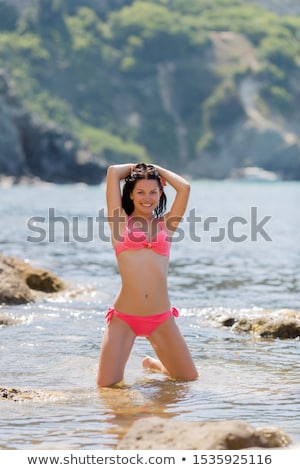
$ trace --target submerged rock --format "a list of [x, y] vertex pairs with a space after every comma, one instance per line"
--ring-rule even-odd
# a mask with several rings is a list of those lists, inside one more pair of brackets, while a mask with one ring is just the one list
[[0, 400], [20, 401], [29, 400], [47, 400], [55, 398], [62, 398], [64, 397], [61, 393], [47, 391], [31, 390], [21, 390], [13, 388], [0, 387]]
[[33, 301], [43, 293], [48, 294], [58, 292], [64, 289], [65, 285], [56, 275], [49, 271], [34, 267], [22, 260], [10, 256], [6, 257], [0, 254], [0, 304], [8, 304], [12, 305], [28, 303]]
[[[19, 390], [12, 388], [10, 388], [0, 387], [0, 398], [3, 399], [9, 399], [15, 401], [17, 401], [17, 397], [24, 393]], [[26, 391], [25, 393], [27, 393]]]
[[8, 326], [14, 325], [20, 323], [21, 320], [10, 315], [6, 313], [0, 313], [0, 327], [7, 326]]
[[291, 438], [279, 428], [255, 428], [251, 425], [241, 420], [236, 420], [197, 422], [182, 422], [160, 418], [152, 417], [139, 420], [135, 422], [117, 446], [117, 449], [125, 449], [129, 450], [134, 449], [176, 449], [195, 450], [199, 449], [212, 450], [235, 450], [249, 448], [262, 448], [283, 447], [288, 446], [291, 442]]

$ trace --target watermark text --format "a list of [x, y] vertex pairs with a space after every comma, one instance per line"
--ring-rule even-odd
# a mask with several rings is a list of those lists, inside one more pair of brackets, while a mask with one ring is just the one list
[[[139, 242], [146, 237], [151, 239], [153, 233], [157, 233], [157, 229], [151, 224], [157, 224], [157, 220], [153, 219], [150, 224], [142, 217], [132, 217], [129, 224], [126, 217], [120, 214], [118, 210], [111, 216], [105, 215], [104, 209], [100, 209], [97, 215], [84, 217], [75, 216], [67, 217], [57, 214], [55, 208], [48, 208], [48, 217], [34, 216], [27, 221], [27, 226], [29, 233], [26, 240], [31, 243], [37, 243], [46, 242], [53, 243], [60, 241], [67, 243], [73, 241], [83, 243], [87, 243], [97, 239], [104, 242], [111, 242], [111, 234], [115, 240], [120, 241], [124, 240], [123, 231], [127, 229], [127, 237], [134, 242]], [[250, 207], [248, 218], [236, 215], [231, 217], [226, 221], [222, 220], [217, 216], [204, 217], [196, 214], [196, 209], [191, 209], [185, 218], [169, 217], [166, 221], [166, 230], [173, 243], [182, 241], [185, 237], [189, 237], [191, 241], [199, 243], [207, 239], [212, 243], [219, 243], [227, 239], [234, 243], [241, 243], [247, 240], [254, 242], [261, 240], [268, 242], [273, 241], [266, 227], [272, 217], [271, 215], [259, 216], [257, 207]]]

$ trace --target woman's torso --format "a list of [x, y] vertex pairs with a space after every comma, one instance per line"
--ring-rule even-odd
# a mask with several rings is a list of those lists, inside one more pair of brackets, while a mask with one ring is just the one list
[[[115, 300], [114, 305], [117, 310], [121, 312], [133, 315], [149, 315], [161, 313], [170, 309], [170, 303], [168, 293], [167, 281], [168, 269], [168, 250], [166, 246], [168, 236], [163, 225], [156, 220], [148, 237], [144, 232], [135, 232], [136, 238], [131, 238], [128, 248], [120, 250], [117, 240], [113, 240], [114, 249], [119, 248], [117, 251], [118, 264], [122, 283], [121, 288]], [[128, 220], [126, 225], [119, 230], [124, 236], [128, 234]], [[140, 243], [144, 238], [149, 242]], [[136, 246], [132, 241], [137, 240]], [[155, 246], [155, 241], [160, 244]], [[124, 237], [120, 239], [124, 242]]]

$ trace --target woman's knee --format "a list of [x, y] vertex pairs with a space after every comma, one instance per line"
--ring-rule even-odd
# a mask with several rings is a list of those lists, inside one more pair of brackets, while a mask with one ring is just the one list
[[183, 379], [185, 381], [194, 381], [198, 379], [199, 375], [198, 371], [197, 370], [195, 366], [192, 370], [187, 373]]
[[189, 381], [193, 381], [198, 378], [199, 374], [187, 345], [183, 337], [179, 334], [176, 339], [176, 341], [167, 336], [164, 341], [162, 338], [152, 338], [150, 342], [157, 356], [167, 371], [170, 377], [177, 380]]
[[123, 380], [125, 367], [133, 345], [134, 344], [135, 336], [132, 332], [124, 328], [122, 324], [115, 322], [110, 325], [106, 328], [102, 342], [100, 353], [98, 371], [96, 382], [99, 387], [109, 387], [114, 386]]
[[119, 379], [113, 380], [115, 379], [110, 379], [102, 377], [98, 375], [96, 381], [97, 387], [100, 388], [111, 387], [115, 387], [119, 385], [123, 382], [123, 377], [122, 377]]

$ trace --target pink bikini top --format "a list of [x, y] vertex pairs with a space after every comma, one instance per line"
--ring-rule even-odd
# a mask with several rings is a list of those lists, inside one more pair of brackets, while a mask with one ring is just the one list
[[122, 251], [132, 250], [136, 250], [146, 248], [153, 249], [157, 253], [163, 256], [169, 257], [170, 251], [170, 242], [163, 222], [161, 221], [158, 222], [160, 229], [156, 236], [149, 242], [144, 231], [140, 228], [129, 228], [128, 226], [129, 218], [125, 229], [120, 241], [118, 241], [115, 249], [117, 258]]

